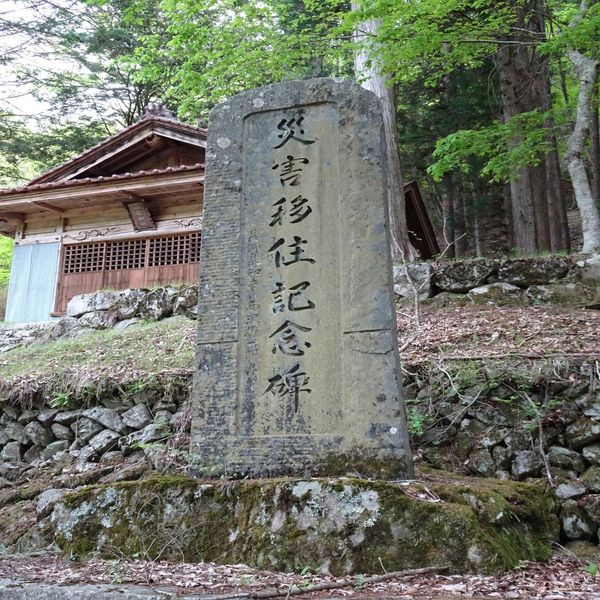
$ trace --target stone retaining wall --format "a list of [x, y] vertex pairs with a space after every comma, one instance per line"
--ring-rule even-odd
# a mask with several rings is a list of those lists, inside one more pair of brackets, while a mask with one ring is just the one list
[[429, 466], [478, 476], [527, 481], [538, 479], [551, 480], [560, 510], [562, 533], [567, 540], [589, 539], [597, 541], [600, 521], [600, 360], [580, 358], [576, 361], [475, 361], [447, 361], [441, 365], [431, 365], [427, 372], [416, 373], [405, 379], [406, 399], [416, 458]]
[[59, 406], [57, 399], [49, 405], [36, 408], [22, 408], [0, 403], [0, 480], [12, 472], [19, 472], [30, 467], [37, 467], [59, 460], [66, 453], [80, 462], [97, 462], [109, 455], [114, 458], [115, 454], [125, 456], [140, 450], [152, 458], [154, 451], [167, 445], [187, 448], [189, 437], [190, 413], [188, 398], [191, 377], [182, 375], [167, 380], [143, 382], [125, 389], [116, 389], [111, 393], [103, 394], [98, 404], [79, 407], [66, 406]]
[[401, 298], [414, 298], [416, 291], [422, 300], [428, 300], [436, 306], [457, 306], [469, 304], [514, 305], [527, 305], [552, 304], [599, 308], [600, 304], [600, 255], [585, 256], [553, 256], [512, 259], [476, 259], [412, 264], [408, 266], [408, 277], [405, 265], [397, 265], [394, 269], [395, 293]]

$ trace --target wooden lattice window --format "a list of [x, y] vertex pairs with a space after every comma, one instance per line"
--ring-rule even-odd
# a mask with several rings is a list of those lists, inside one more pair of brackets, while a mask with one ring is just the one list
[[166, 266], [170, 265], [194, 263], [199, 261], [200, 233], [194, 233], [184, 236], [180, 235], [168, 236], [150, 239], [149, 254], [149, 266]]
[[104, 266], [105, 250], [106, 245], [103, 241], [102, 243], [95, 243], [68, 245], [64, 246], [63, 273], [79, 273], [99, 271], [103, 270]]
[[134, 269], [143, 268], [145, 262], [146, 240], [139, 239], [137, 240], [107, 242], [107, 252], [106, 269], [111, 270]]
[[111, 271], [186, 264], [199, 262], [201, 235], [199, 231], [192, 233], [131, 240], [99, 242], [65, 245], [64, 249], [62, 273], [69, 274], [104, 271]]

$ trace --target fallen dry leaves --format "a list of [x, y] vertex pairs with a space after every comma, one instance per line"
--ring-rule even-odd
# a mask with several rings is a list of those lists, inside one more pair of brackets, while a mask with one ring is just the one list
[[[52, 582], [63, 585], [84, 583], [133, 584], [173, 590], [181, 594], [214, 595], [238, 592], [250, 593], [270, 589], [280, 590], [285, 595], [292, 586], [300, 587], [332, 581], [334, 577], [309, 574], [277, 573], [256, 569], [240, 564], [223, 566], [212, 563], [194, 564], [136, 560], [91, 560], [84, 562], [73, 562], [54, 556], [0, 558], [0, 578], [9, 578], [33, 582]], [[348, 597], [357, 599], [392, 598], [399, 600], [409, 600], [471, 598], [490, 598], [544, 600], [595, 600], [600, 597], [600, 575], [592, 576], [586, 570], [584, 564], [574, 558], [560, 556], [547, 563], [525, 563], [518, 570], [499, 576], [459, 575], [427, 575], [413, 576], [371, 585], [361, 585], [363, 576], [355, 576], [355, 586], [332, 591], [311, 593], [301, 597], [319, 599]]]
[[488, 357], [503, 358], [509, 355], [521, 355], [531, 358], [557, 355], [600, 354], [600, 311], [588, 309], [574, 309], [551, 307], [486, 307], [472, 306], [442, 309], [424, 305], [421, 309], [421, 322], [418, 327], [410, 309], [402, 309], [398, 314], [399, 345], [401, 349], [401, 360], [405, 369], [409, 370], [426, 360], [474, 357]]

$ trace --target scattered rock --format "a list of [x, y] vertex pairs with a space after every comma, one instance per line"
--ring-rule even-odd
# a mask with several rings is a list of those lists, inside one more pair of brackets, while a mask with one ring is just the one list
[[582, 453], [585, 460], [594, 465], [600, 465], [600, 444], [593, 444], [582, 449]]
[[51, 426], [52, 433], [57, 440], [70, 440], [74, 439], [75, 435], [74, 433], [68, 426], [57, 423], [53, 423]]
[[469, 291], [467, 295], [474, 304], [481, 305], [503, 306], [508, 304], [512, 305], [524, 303], [523, 292], [519, 287], [507, 283], [499, 282], [473, 288]]
[[74, 423], [71, 426], [77, 437], [84, 442], [86, 442], [99, 433], [104, 428], [99, 423], [94, 420], [84, 417], [82, 417]]
[[581, 539], [591, 539], [597, 531], [597, 525], [589, 517], [586, 511], [580, 506], [576, 500], [570, 499], [564, 502], [561, 508], [559, 519], [560, 518], [562, 530], [566, 537], [572, 540]]
[[78, 419], [81, 414], [81, 410], [70, 410], [66, 411], [61, 411], [56, 414], [54, 418], [54, 423], [65, 425], [70, 425]]
[[4, 432], [7, 437], [11, 440], [19, 442], [25, 444], [29, 444], [30, 441], [28, 436], [23, 425], [19, 424], [18, 422], [11, 419], [7, 419], [7, 421], [4, 425]]
[[484, 449], [483, 449], [472, 452], [469, 456], [469, 468], [476, 474], [485, 477], [493, 477], [496, 470], [496, 464], [489, 451]]
[[[431, 266], [429, 263], [413, 263], [408, 265], [395, 265], [393, 271], [394, 291], [397, 296], [408, 298], [414, 298], [417, 294], [421, 300], [426, 300], [432, 295]], [[408, 276], [407, 273], [407, 266], [408, 268]]]
[[584, 484], [578, 481], [572, 481], [568, 482], [562, 483], [556, 487], [555, 492], [556, 497], [560, 500], [566, 500], [570, 498], [575, 498], [581, 496], [586, 493], [586, 488]]
[[41, 410], [37, 416], [37, 420], [39, 421], [42, 426], [46, 427], [50, 425], [55, 418], [59, 410], [53, 409], [47, 410]]

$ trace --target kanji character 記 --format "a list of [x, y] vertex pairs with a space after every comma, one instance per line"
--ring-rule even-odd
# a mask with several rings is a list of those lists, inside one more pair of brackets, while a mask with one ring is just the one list
[[304, 119], [304, 115], [300, 115], [290, 119], [283, 119], [278, 123], [277, 128], [280, 133], [278, 133], [278, 137], [281, 141], [278, 145], [274, 146], [274, 149], [281, 148], [291, 140], [295, 140], [305, 145], [314, 144], [316, 140], [310, 140], [302, 138], [305, 133], [304, 129], [302, 129], [302, 123]]
[[271, 292], [274, 297], [272, 308], [273, 313], [284, 312], [286, 309], [292, 312], [302, 311], [315, 308], [315, 304], [311, 300], [307, 299], [302, 303], [299, 298], [310, 285], [309, 281], [304, 281], [294, 286], [290, 287], [286, 303], [285, 294], [286, 288], [282, 282], [275, 282], [276, 289]]
[[282, 325], [269, 336], [270, 339], [275, 338], [271, 353], [276, 354], [278, 350], [285, 355], [292, 356], [302, 356], [306, 353], [303, 348], [310, 348], [311, 344], [302, 340], [300, 334], [312, 331], [312, 328], [302, 326], [292, 322], [287, 319]]
[[[290, 201], [291, 209], [289, 209], [289, 222], [293, 224], [301, 222], [312, 213], [312, 209], [309, 204], [309, 200], [300, 195]], [[285, 215], [288, 210], [286, 207], [287, 199], [284, 197], [274, 203], [272, 206], [277, 208], [271, 216], [270, 226], [283, 225]]]
[[306, 387], [310, 380], [309, 376], [301, 370], [300, 364], [297, 364], [292, 367], [283, 373], [275, 375], [269, 379], [269, 385], [263, 394], [270, 392], [281, 397], [289, 396], [294, 401], [294, 412], [297, 413], [299, 406], [299, 399], [300, 393], [311, 393], [311, 389]]
[[287, 155], [287, 160], [277, 164], [272, 167], [272, 170], [279, 170], [279, 174], [281, 185], [298, 186], [300, 183], [300, 178], [303, 168], [299, 165], [305, 165], [310, 163], [309, 159], [303, 157], [297, 158], [291, 155]]
[[288, 266], [294, 263], [301, 262], [308, 262], [314, 264], [315, 260], [307, 257], [303, 257], [305, 250], [301, 247], [307, 243], [307, 240], [303, 240], [300, 236], [294, 236], [294, 242], [288, 245], [290, 249], [290, 260], [285, 260], [281, 247], [285, 245], [285, 238], [280, 238], [269, 248], [268, 252], [274, 252], [275, 260], [275, 266], [278, 268], [282, 266]]

